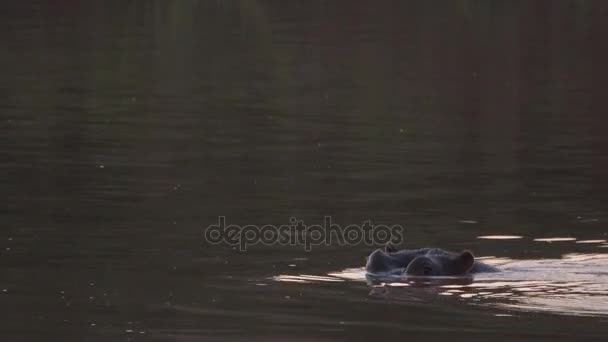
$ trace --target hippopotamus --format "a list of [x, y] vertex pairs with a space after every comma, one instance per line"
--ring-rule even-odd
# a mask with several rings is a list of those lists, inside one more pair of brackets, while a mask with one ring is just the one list
[[423, 248], [411, 250], [399, 250], [391, 244], [387, 244], [384, 250], [378, 249], [371, 253], [367, 259], [366, 270], [367, 274], [397, 274], [409, 276], [422, 276], [426, 277], [439, 276], [461, 276], [468, 275], [472, 273], [491, 272], [496, 272], [500, 271], [496, 267], [477, 261], [471, 251], [465, 250], [459, 253], [452, 252], [437, 248]]

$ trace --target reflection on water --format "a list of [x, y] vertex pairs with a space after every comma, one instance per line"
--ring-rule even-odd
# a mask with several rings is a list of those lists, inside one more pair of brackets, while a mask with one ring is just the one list
[[486, 235], [482, 236], [478, 236], [477, 238], [481, 239], [496, 240], [502, 240], [519, 239], [523, 238], [522, 236], [514, 235]]
[[276, 280], [284, 282], [295, 282], [299, 283], [320, 282], [341, 282], [345, 280], [336, 277], [320, 276], [306, 275], [299, 275], [295, 276], [289, 275], [281, 275], [274, 278]]
[[574, 253], [565, 255], [560, 259], [518, 260], [490, 257], [480, 258], [485, 262], [502, 268], [500, 273], [481, 273], [469, 278], [445, 277], [429, 278], [425, 281], [408, 279], [397, 276], [387, 276], [380, 280], [367, 278], [364, 268], [352, 268], [322, 276], [302, 275], [280, 275], [273, 277], [275, 281], [304, 283], [354, 281], [367, 281], [371, 288], [370, 295], [397, 301], [430, 300], [436, 295], [456, 297], [468, 304], [479, 305], [505, 310], [551, 313], [569, 315], [592, 316], [608, 316], [608, 254], [580, 254]]
[[[561, 280], [543, 272], [506, 271], [500, 279], [476, 278], [471, 285], [501, 283], [498, 289], [414, 287], [408, 283], [371, 288], [385, 297], [372, 296], [358, 269], [331, 275], [327, 272], [361, 265], [371, 246], [331, 244], [306, 252], [298, 246], [256, 245], [246, 252], [204, 242], [201, 231], [222, 216], [237, 225], [281, 225], [294, 216], [308, 223], [330, 215], [343, 225], [365, 222], [405, 226], [405, 242], [411, 247], [436, 246], [452, 250], [471, 249], [480, 254], [539, 260], [557, 258], [568, 251], [579, 253], [606, 251], [607, 245], [535, 242], [532, 238], [560, 237], [606, 239], [608, 179], [608, 70], [606, 42], [608, 1], [473, 1], [325, 1], [201, 0], [179, 1], [62, 1], [22, 0], [4, 2], [0, 14], [0, 219], [0, 332], [6, 341], [122, 341], [142, 335], [152, 340], [221, 340], [235, 336], [270, 340], [309, 339], [371, 340], [410, 336], [423, 340], [447, 341], [459, 335], [468, 341], [537, 336], [551, 338], [608, 336], [608, 327], [585, 317], [557, 332], [554, 315], [532, 315], [525, 320], [494, 320], [500, 304], [541, 306], [549, 292], [511, 294], [515, 301], [484, 296], [510, 291], [513, 282]], [[580, 287], [603, 283], [602, 277], [589, 277]], [[456, 299], [471, 303], [487, 301], [490, 307], [459, 305]], [[577, 293], [558, 294], [564, 296], [588, 299]]]
[[518, 310], [549, 312], [576, 315], [608, 315], [608, 254], [566, 254], [562, 259], [516, 260], [502, 266], [505, 271], [499, 276], [481, 274], [474, 284], [459, 288], [468, 294], [477, 297], [480, 304], [501, 307]]
[[552, 238], [538, 238], [534, 239], [534, 241], [541, 242], [558, 242], [571, 241], [575, 241], [576, 239], [577, 238], [569, 237], [554, 237]]

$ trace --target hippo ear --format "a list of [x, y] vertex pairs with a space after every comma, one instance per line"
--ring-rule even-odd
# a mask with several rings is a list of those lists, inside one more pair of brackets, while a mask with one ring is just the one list
[[385, 252], [388, 253], [393, 253], [398, 251], [397, 247], [390, 242], [387, 242], [385, 246]]
[[459, 274], [463, 274], [469, 272], [472, 267], [473, 267], [475, 259], [473, 254], [470, 251], [466, 250], [459, 255], [458, 256], [455, 261], [455, 270]]

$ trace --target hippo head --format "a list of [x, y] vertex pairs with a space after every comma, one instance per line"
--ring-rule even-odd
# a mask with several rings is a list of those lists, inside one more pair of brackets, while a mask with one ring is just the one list
[[456, 276], [465, 274], [469, 272], [473, 266], [475, 259], [473, 255], [470, 251], [464, 251], [461, 253], [453, 256], [449, 255], [430, 255], [418, 256], [410, 262], [406, 269], [405, 274], [409, 276]]

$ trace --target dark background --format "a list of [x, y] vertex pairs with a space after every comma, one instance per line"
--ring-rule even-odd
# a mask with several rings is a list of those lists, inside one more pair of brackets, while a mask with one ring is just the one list
[[[605, 319], [522, 313], [514, 318], [494, 317], [499, 312], [449, 300], [395, 301], [370, 296], [364, 282], [297, 284], [274, 282], [271, 277], [281, 274], [321, 274], [364, 265], [364, 258], [375, 246], [321, 246], [306, 254], [301, 246], [254, 246], [246, 252], [203, 242], [202, 231], [222, 214], [233, 224], [286, 224], [292, 215], [312, 225], [330, 214], [338, 225], [367, 221], [406, 226], [405, 247], [473, 248], [476, 254], [543, 259], [574, 251], [599, 252], [597, 246], [535, 243], [532, 238], [569, 236], [581, 239], [606, 239], [607, 165], [608, 1], [440, 1], [8, 1], [0, 5], [0, 290], [0, 334], [9, 341], [195, 340], [239, 338], [284, 339], [364, 339], [412, 336], [441, 341], [446, 339], [559, 338], [606, 336]], [[475, 239], [487, 234], [516, 234], [525, 239], [505, 242]]]

